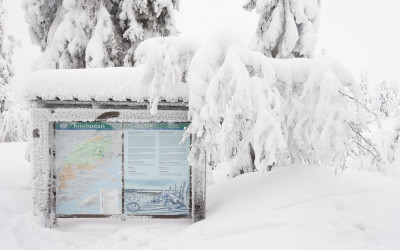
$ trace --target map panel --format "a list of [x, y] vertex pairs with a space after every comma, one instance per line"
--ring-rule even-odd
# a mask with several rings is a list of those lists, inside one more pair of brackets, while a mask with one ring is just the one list
[[80, 122], [70, 123], [66, 123], [61, 122], [55, 124], [55, 138], [56, 157], [55, 161], [56, 169], [56, 213], [64, 215], [81, 214], [91, 214], [95, 215], [102, 214], [121, 214], [122, 210], [122, 130], [121, 124], [115, 123], [84, 123]]

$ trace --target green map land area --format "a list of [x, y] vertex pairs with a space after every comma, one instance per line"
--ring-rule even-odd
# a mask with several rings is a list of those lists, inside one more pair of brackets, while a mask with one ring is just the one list
[[76, 175], [76, 171], [89, 170], [96, 168], [96, 162], [100, 163], [104, 161], [105, 156], [111, 153], [111, 139], [103, 136], [98, 136], [94, 138], [79, 144], [75, 147], [65, 160], [62, 161], [62, 167], [61, 172], [59, 176], [59, 189], [63, 189], [67, 187], [66, 182], [70, 181], [75, 179]]
[[103, 136], [98, 136], [94, 138], [85, 142], [78, 144], [63, 162], [63, 164], [89, 164], [95, 159], [102, 159], [106, 153], [107, 154], [111, 152], [111, 139]]

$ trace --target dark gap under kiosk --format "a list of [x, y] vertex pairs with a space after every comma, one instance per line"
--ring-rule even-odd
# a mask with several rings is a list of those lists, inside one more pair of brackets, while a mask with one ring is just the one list
[[[57, 225], [59, 218], [114, 218], [125, 220], [132, 218], [182, 218], [191, 219], [195, 222], [205, 218], [205, 167], [191, 167], [188, 160], [191, 143], [191, 135], [183, 136], [190, 124], [187, 116], [188, 104], [185, 96], [158, 103], [158, 112], [151, 115], [149, 102], [145, 97], [142, 101], [120, 100], [97, 101], [94, 97], [90, 101], [72, 97], [56, 98], [31, 91], [31, 123], [32, 127], [31, 156], [32, 172], [33, 176], [32, 189], [35, 214], [41, 218], [44, 225], [50, 227]], [[47, 89], [56, 88], [56, 84], [48, 83]]]

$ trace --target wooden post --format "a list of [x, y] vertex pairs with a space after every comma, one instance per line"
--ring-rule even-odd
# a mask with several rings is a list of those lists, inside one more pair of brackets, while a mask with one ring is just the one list
[[48, 126], [49, 128], [49, 143], [48, 141], [49, 147], [49, 209], [47, 217], [47, 221], [46, 226], [50, 228], [57, 226], [56, 209], [56, 176], [55, 155], [56, 151], [55, 146], [55, 124], [54, 122], [50, 122]]
[[50, 198], [49, 196], [51, 188], [50, 176], [49, 161], [50, 157], [49, 156], [49, 123], [47, 122], [49, 111], [47, 110], [41, 110], [35, 109], [31, 111], [32, 122], [31, 125], [31, 138], [30, 142], [32, 149], [31, 161], [32, 177], [32, 191], [34, 207], [34, 214], [40, 218], [41, 222], [44, 226], [49, 227], [50, 202]]
[[198, 164], [193, 167], [192, 187], [193, 191], [192, 192], [193, 196], [192, 209], [192, 216], [193, 222], [197, 222], [205, 219], [206, 209], [206, 163], [207, 165], [206, 156], [206, 152], [198, 152], [199, 156]]

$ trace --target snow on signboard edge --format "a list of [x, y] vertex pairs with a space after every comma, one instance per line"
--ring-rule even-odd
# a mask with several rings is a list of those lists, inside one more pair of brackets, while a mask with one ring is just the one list
[[[143, 81], [145, 66], [141, 65], [137, 67], [92, 68], [90, 69], [74, 69], [42, 70], [34, 72], [31, 76], [26, 85], [25, 97], [29, 100], [36, 100], [38, 97], [44, 100], [72, 100], [76, 99], [79, 101], [109, 101], [110, 99], [114, 101], [126, 101], [128, 100], [140, 102], [151, 98], [149, 90], [150, 84]], [[179, 100], [187, 101], [189, 93], [188, 84], [182, 83], [176, 86], [172, 94], [158, 93], [159, 98], [168, 102], [176, 102]]]

